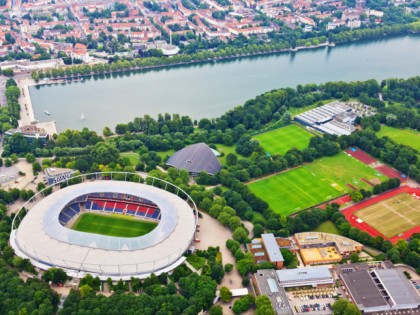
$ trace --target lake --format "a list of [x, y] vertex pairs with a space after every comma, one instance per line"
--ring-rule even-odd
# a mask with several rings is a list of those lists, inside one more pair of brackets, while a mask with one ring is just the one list
[[[101, 132], [106, 125], [113, 129], [117, 123], [127, 123], [137, 117], [148, 114], [156, 118], [158, 113], [177, 113], [189, 116], [194, 119], [217, 117], [247, 100], [272, 89], [286, 87], [295, 87], [299, 84], [320, 83], [331, 81], [349, 81], [364, 80], [373, 78], [379, 80], [393, 77], [404, 78], [420, 75], [420, 36], [405, 36], [337, 46], [333, 48], [322, 48], [291, 53], [276, 54], [200, 64], [109, 75], [103, 78], [90, 78], [83, 81], [66, 84], [47, 85], [29, 88], [36, 119], [43, 121], [56, 120], [58, 132], [67, 129], [80, 129], [84, 127]], [[43, 110], [48, 110], [52, 116], [45, 116]], [[80, 120], [82, 112], [86, 119]]]

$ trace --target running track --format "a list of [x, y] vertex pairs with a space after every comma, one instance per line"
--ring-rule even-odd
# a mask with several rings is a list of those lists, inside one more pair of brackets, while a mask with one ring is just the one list
[[397, 195], [403, 193], [407, 193], [412, 194], [414, 193], [418, 196], [420, 196], [420, 189], [407, 186], [403, 186], [396, 189], [383, 193], [378, 196], [361, 202], [357, 204], [344, 209], [342, 212], [351, 225], [361, 230], [366, 231], [370, 235], [374, 237], [377, 236], [382, 236], [385, 240], [389, 240], [393, 243], [400, 239], [408, 239], [412, 234], [416, 233], [420, 233], [420, 226], [411, 229], [406, 231], [400, 235], [388, 238], [383, 235], [378, 231], [366, 223], [359, 223], [356, 221], [357, 217], [354, 214], [356, 211]]
[[[372, 157], [362, 150], [358, 148], [352, 148], [356, 151], [354, 151], [351, 149], [347, 149], [345, 152], [365, 164], [368, 165], [374, 164], [379, 162], [379, 161]], [[402, 182], [408, 179], [407, 178], [403, 178], [400, 173], [396, 170], [388, 166], [389, 165], [382, 164], [382, 165], [374, 167], [375, 169], [386, 176], [390, 178], [394, 178], [395, 177], [399, 178], [401, 182]]]

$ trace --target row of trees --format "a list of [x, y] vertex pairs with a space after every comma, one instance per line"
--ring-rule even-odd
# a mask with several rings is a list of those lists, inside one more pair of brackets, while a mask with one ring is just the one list
[[373, 194], [376, 195], [386, 191], [400, 186], [400, 182], [399, 178], [391, 178], [387, 180], [379, 184], [374, 185], [372, 191], [363, 189], [358, 190], [354, 190], [349, 194], [351, 198], [354, 202], [358, 202], [366, 198], [370, 198]]
[[100, 294], [96, 295], [94, 290], [95, 280], [87, 277], [82, 279], [80, 290], [72, 290], [64, 303], [63, 309], [58, 313], [62, 315], [79, 313], [118, 314], [189, 314], [196, 314], [203, 310], [208, 310], [211, 306], [214, 300], [217, 283], [209, 277], [205, 275], [199, 275], [190, 271], [184, 264], [176, 269], [170, 277], [165, 273], [158, 277], [153, 274], [144, 280], [132, 279], [131, 288], [136, 292], [141, 292], [140, 296], [129, 293], [124, 293], [125, 289], [122, 280], [112, 287], [117, 291], [113, 295], [108, 298]]

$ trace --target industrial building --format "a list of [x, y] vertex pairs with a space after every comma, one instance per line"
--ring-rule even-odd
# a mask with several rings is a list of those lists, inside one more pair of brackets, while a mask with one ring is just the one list
[[349, 135], [356, 130], [353, 124], [357, 117], [357, 114], [352, 111], [352, 107], [337, 101], [334, 102], [318, 107], [300, 114], [294, 117], [294, 120], [299, 122], [306, 126], [313, 128], [321, 132], [336, 135]]

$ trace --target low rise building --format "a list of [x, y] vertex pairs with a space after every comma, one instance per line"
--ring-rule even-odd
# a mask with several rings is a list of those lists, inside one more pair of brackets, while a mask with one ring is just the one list
[[46, 168], [44, 172], [45, 179], [48, 185], [52, 185], [68, 179], [76, 172], [74, 170], [66, 168]]
[[315, 267], [307, 267], [294, 269], [280, 270], [276, 270], [278, 280], [280, 285], [285, 288], [288, 287], [296, 287], [309, 286], [314, 287], [330, 285], [334, 284], [334, 279], [330, 271], [327, 267], [321, 266]]
[[363, 245], [348, 238], [339, 235], [321, 232], [304, 232], [302, 233], [296, 233], [294, 237], [297, 245], [299, 248], [299, 253], [305, 265], [324, 264], [328, 264], [341, 261], [343, 257], [349, 257], [352, 253], [361, 252]]
[[21, 134], [28, 142], [32, 142], [38, 140], [42, 142], [44, 144], [46, 144], [49, 138], [49, 135], [45, 131], [43, 128], [38, 128], [37, 126], [33, 125], [24, 125], [26, 126], [22, 126], [15, 129], [11, 129], [5, 132], [5, 136], [12, 136], [15, 134]]
[[275, 264], [276, 268], [280, 268], [279, 269], [283, 268], [284, 260], [284, 259], [280, 251], [280, 249], [273, 234], [269, 233], [271, 234], [262, 234], [261, 236], [262, 240], [262, 244], [264, 248], [268, 258], [268, 261], [274, 264]]
[[266, 295], [270, 300], [273, 308], [278, 315], [292, 315], [293, 313], [290, 305], [284, 288], [280, 284], [277, 277], [276, 271], [272, 269], [266, 269], [264, 270], [258, 270], [253, 276], [253, 280], [257, 295]]
[[407, 310], [411, 311], [414, 310], [420, 311], [420, 297], [402, 271], [393, 268], [392, 264], [383, 264], [375, 265], [364, 263], [358, 263], [356, 264], [348, 264], [336, 266], [336, 271], [344, 286], [349, 300], [356, 304], [359, 309], [364, 313], [371, 313]]

